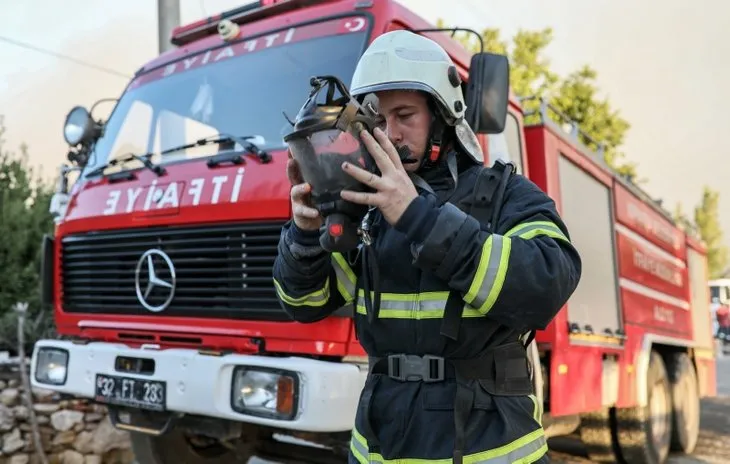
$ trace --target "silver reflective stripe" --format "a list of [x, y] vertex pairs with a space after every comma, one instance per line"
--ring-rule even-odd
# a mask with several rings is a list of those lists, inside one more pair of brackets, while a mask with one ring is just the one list
[[324, 287], [321, 289], [299, 297], [294, 297], [285, 293], [280, 283], [275, 278], [273, 282], [277, 293], [281, 300], [285, 303], [292, 306], [323, 306], [328, 302], [330, 293], [329, 278], [327, 278]]
[[556, 225], [548, 221], [538, 221], [534, 222], [531, 222], [518, 225], [506, 233], [505, 236], [517, 236], [526, 239], [530, 239], [538, 235], [546, 235], [555, 238], [559, 238], [563, 240], [568, 241], [567, 237], [564, 234]]
[[[439, 311], [443, 312], [446, 303], [446, 299], [432, 300], [416, 300], [415, 298], [411, 300], [405, 300], [389, 299], [381, 297], [381, 304], [379, 308], [384, 309], [431, 312], [435, 311]], [[364, 296], [361, 291], [358, 297], [358, 305], [365, 305]]]
[[351, 303], [354, 299], [356, 284], [354, 280], [354, 275], [351, 275], [352, 272], [342, 255], [334, 253], [332, 255], [332, 264], [334, 268], [337, 279], [337, 285], [338, 289], [347, 303]]
[[[468, 456], [464, 456], [465, 462], [469, 462], [475, 464], [512, 464], [516, 462], [525, 463], [533, 463], [546, 454], [548, 450], [547, 443], [543, 429], [541, 428], [516, 441], [502, 447], [470, 456], [473, 458], [467, 460]], [[476, 456], [477, 460], [471, 460]], [[484, 454], [484, 458], [480, 457]]]
[[491, 236], [492, 244], [488, 261], [486, 273], [481, 283], [477, 294], [471, 304], [473, 307], [480, 308], [485, 304], [494, 285], [497, 279], [497, 275], [500, 267], [501, 258], [505, 239], [503, 236], [495, 234]]
[[[444, 314], [446, 304], [449, 294], [448, 292], [425, 292], [421, 294], [401, 294], [385, 293], [381, 294], [380, 305], [378, 311], [378, 317], [385, 319], [412, 319], [416, 320], [441, 318]], [[362, 290], [358, 293], [357, 306], [357, 312], [361, 314], [367, 314], [365, 302], [364, 293]], [[473, 309], [469, 310], [465, 309], [464, 313], [464, 317], [482, 316]], [[371, 297], [374, 298], [374, 296], [371, 291]]]
[[363, 443], [355, 436], [353, 435], [352, 439], [350, 444], [351, 450], [358, 461], [364, 464], [368, 464], [369, 463], [368, 459], [369, 453], [367, 446]]
[[[543, 428], [540, 428], [506, 445], [493, 449], [464, 456], [464, 462], [471, 464], [512, 464], [517, 462], [524, 464], [534, 463], [547, 453], [548, 448]], [[430, 462], [442, 464], [451, 461], [448, 459], [405, 458], [386, 460], [378, 453], [369, 454], [366, 440], [357, 430], [353, 428], [350, 448], [358, 462], [365, 464], [426, 464]]]

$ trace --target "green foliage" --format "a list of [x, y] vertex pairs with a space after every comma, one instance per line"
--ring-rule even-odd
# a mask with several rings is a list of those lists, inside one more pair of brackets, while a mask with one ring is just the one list
[[720, 226], [719, 215], [719, 192], [715, 191], [709, 187], [705, 186], [700, 204], [695, 208], [694, 220], [701, 238], [707, 247], [708, 251], [708, 265], [710, 278], [719, 278], [724, 276], [728, 269], [729, 256], [727, 247], [723, 245], [723, 232]]
[[704, 242], [707, 249], [708, 268], [711, 279], [726, 277], [730, 274], [730, 252], [724, 244], [724, 235], [720, 226], [719, 213], [719, 193], [705, 185], [700, 203], [694, 209], [693, 218], [689, 218], [684, 212], [682, 203], [678, 202], [673, 213], [673, 218], [679, 227], [689, 234]]
[[672, 216], [677, 226], [687, 233], [694, 236], [698, 236], [696, 226], [692, 220], [688, 218], [684, 211], [683, 207], [682, 202], [678, 202], [675, 206]]
[[17, 347], [17, 330], [16, 315], [11, 308], [17, 302], [29, 302], [26, 339], [32, 348], [32, 343], [51, 329], [52, 315], [49, 310], [41, 311], [39, 273], [42, 235], [53, 231], [53, 220], [48, 210], [53, 188], [44, 184], [33, 168], [28, 166], [27, 146], [22, 144], [18, 154], [8, 150], [3, 137], [5, 133], [4, 119], [0, 115], [0, 350], [16, 351]]
[[[604, 160], [612, 168], [633, 181], [638, 183], [636, 164], [625, 160], [625, 155], [619, 149], [630, 126], [611, 106], [607, 99], [599, 99], [595, 70], [586, 65], [563, 78], [551, 71], [551, 65], [544, 52], [553, 39], [553, 32], [551, 28], [535, 31], [527, 31], [521, 30], [513, 37], [511, 45], [501, 38], [499, 29], [485, 29], [481, 34], [485, 44], [485, 51], [507, 55], [510, 60], [511, 74], [510, 79], [512, 89], [517, 96], [524, 98], [523, 105], [526, 114], [525, 123], [530, 124], [539, 121], [539, 114], [535, 113], [540, 104], [538, 99], [543, 98], [558, 110], [563, 116], [548, 110], [549, 117], [559, 124], [565, 124], [565, 117], [575, 122], [589, 137], [580, 136], [582, 143], [594, 151], [598, 150], [597, 142], [604, 144]], [[472, 52], [479, 52], [479, 45], [473, 33], [457, 32], [454, 37]], [[438, 19], [438, 27], [447, 27], [443, 21]]]

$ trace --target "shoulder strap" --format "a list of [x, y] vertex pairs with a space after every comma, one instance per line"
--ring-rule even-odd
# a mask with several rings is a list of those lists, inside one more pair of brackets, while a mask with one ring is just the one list
[[498, 223], [505, 191], [509, 179], [515, 171], [515, 167], [511, 162], [505, 163], [498, 159], [492, 168], [483, 167], [479, 174], [473, 190], [471, 208], [469, 213], [485, 226], [485, 231], [492, 232]]
[[[508, 181], [511, 176], [515, 171], [514, 165], [497, 160], [492, 168], [483, 167], [480, 171], [472, 193], [469, 214], [477, 219], [486, 231], [491, 232], [498, 223], [501, 206]], [[464, 307], [464, 302], [461, 294], [456, 291], [451, 291], [447, 300], [440, 333], [449, 339], [456, 340], [458, 335]]]

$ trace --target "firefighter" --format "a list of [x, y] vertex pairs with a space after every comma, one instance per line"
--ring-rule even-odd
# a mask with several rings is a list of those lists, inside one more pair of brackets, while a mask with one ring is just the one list
[[[549, 462], [543, 428], [541, 404], [537, 404], [525, 348], [525, 334], [546, 327], [576, 288], [581, 274], [581, 261], [552, 199], [506, 164], [504, 196], [492, 209], [501, 208], [496, 224], [473, 212], [475, 186], [482, 172], [503, 172], [483, 167], [483, 156], [473, 132], [463, 120], [465, 105], [461, 87], [448, 78], [452, 61], [443, 49], [431, 40], [404, 30], [378, 36], [363, 54], [355, 70], [350, 91], [359, 98], [376, 98], [381, 119], [377, 130], [361, 133], [362, 140], [380, 167], [380, 176], [346, 163], [342, 170], [372, 188], [374, 193], [342, 191], [342, 199], [372, 207], [371, 236], [374, 260], [364, 265], [362, 248], [346, 254], [325, 252], [319, 241], [322, 218], [309, 197], [311, 186], [303, 182], [296, 161], [288, 160], [293, 218], [283, 229], [274, 268], [274, 283], [282, 306], [295, 321], [309, 323], [321, 320], [345, 305], [353, 304], [357, 337], [369, 356], [370, 371], [361, 395], [351, 439], [349, 463], [404, 462], [534, 463]], [[503, 178], [488, 178], [487, 187]]]

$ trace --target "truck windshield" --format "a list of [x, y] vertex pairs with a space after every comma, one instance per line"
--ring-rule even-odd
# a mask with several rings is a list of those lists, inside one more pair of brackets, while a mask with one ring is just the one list
[[[360, 55], [366, 45], [367, 35], [366, 18], [350, 17], [337, 19], [288, 29], [227, 45], [184, 58], [136, 77], [120, 100], [107, 123], [104, 136], [98, 141], [86, 170], [88, 172], [115, 157], [127, 154], [158, 153], [162, 150], [192, 142], [201, 138], [226, 134], [256, 137], [250, 139], [258, 148], [270, 150], [285, 147], [283, 136], [291, 127], [284, 114], [293, 120], [308, 94], [310, 77], [323, 74], [335, 75], [348, 85]], [[222, 147], [215, 144], [181, 150], [161, 156], [156, 154], [151, 160], [162, 164], [216, 154]]]

